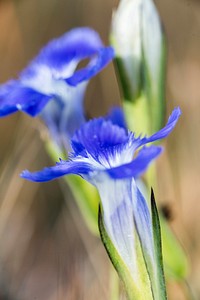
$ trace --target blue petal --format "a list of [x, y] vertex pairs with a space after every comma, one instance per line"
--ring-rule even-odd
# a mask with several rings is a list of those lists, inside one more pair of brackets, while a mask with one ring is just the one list
[[66, 81], [68, 84], [74, 86], [83, 81], [88, 80], [99, 72], [113, 59], [114, 55], [114, 51], [112, 47], [104, 47], [97, 52], [97, 57], [92, 60], [86, 67], [75, 72], [74, 73], [72, 76], [67, 78]]
[[0, 117], [13, 113], [18, 110], [19, 110], [23, 111], [32, 116], [34, 116], [40, 112], [47, 103], [51, 97], [51, 96], [40, 93], [28, 87], [22, 85], [19, 81], [15, 81], [13, 80], [5, 84], [0, 87]]
[[90, 164], [82, 162], [72, 161], [67, 162], [65, 161], [60, 161], [62, 162], [58, 163], [54, 166], [48, 168], [44, 168], [43, 170], [35, 172], [30, 172], [27, 170], [23, 171], [20, 176], [25, 179], [32, 181], [41, 182], [49, 181], [62, 176], [70, 174], [76, 174], [78, 175], [87, 174], [92, 171], [92, 168]]
[[77, 28], [70, 31], [58, 38], [53, 40], [46, 45], [41, 51], [38, 56], [34, 59], [28, 68], [22, 73], [22, 77], [30, 76], [34, 75], [34, 70], [36, 65], [45, 65], [58, 71], [63, 69], [68, 64], [72, 61], [76, 61], [77, 62], [81, 60], [94, 55], [99, 49], [103, 47], [103, 45], [99, 36], [96, 31], [86, 27], [81, 28]]
[[149, 262], [149, 257], [153, 266], [154, 256], [154, 249], [153, 238], [152, 225], [150, 212], [146, 201], [144, 197], [140, 191], [137, 187], [138, 186], [133, 186], [132, 193], [133, 198], [132, 200], [134, 219], [136, 227], [144, 253], [145, 257], [147, 254]]
[[115, 151], [116, 147], [122, 145], [128, 141], [129, 137], [127, 134], [125, 129], [113, 124], [109, 121], [105, 121], [103, 118], [100, 118], [89, 121], [77, 131], [72, 139], [72, 147], [76, 155], [84, 155], [85, 150], [94, 158], [98, 161], [98, 158], [100, 154], [107, 156], [111, 154], [110, 151]]
[[125, 115], [123, 110], [122, 107], [113, 107], [108, 114], [106, 118], [106, 119], [111, 121], [114, 125], [118, 125], [118, 126], [123, 128], [127, 130], [128, 130], [125, 118]]
[[113, 178], [118, 179], [133, 177], [136, 178], [140, 176], [147, 168], [150, 163], [162, 152], [162, 147], [156, 146], [150, 146], [148, 147], [143, 147], [140, 151], [135, 159], [131, 162], [114, 168], [108, 169], [106, 170], [109, 175]]
[[174, 128], [181, 114], [181, 111], [179, 107], [178, 107], [176, 108], [175, 108], [169, 118], [167, 123], [165, 127], [160, 130], [156, 133], [149, 137], [145, 137], [140, 140], [139, 145], [140, 146], [147, 143], [154, 142], [154, 141], [162, 139], [168, 136]]

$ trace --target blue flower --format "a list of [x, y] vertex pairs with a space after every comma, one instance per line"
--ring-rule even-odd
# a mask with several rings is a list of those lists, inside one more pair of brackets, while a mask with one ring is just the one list
[[[38, 55], [19, 76], [19, 80], [11, 80], [0, 86], [0, 117], [13, 113], [19, 110], [24, 112], [34, 117], [40, 114], [50, 130], [53, 137], [59, 145], [60, 143], [60, 136], [65, 139], [71, 137], [74, 132], [85, 120], [83, 104], [84, 93], [89, 79], [95, 75], [113, 59], [114, 52], [112, 47], [104, 47], [98, 34], [93, 30], [89, 28], [77, 28], [52, 41], [43, 48]], [[79, 62], [89, 58], [88, 64], [81, 69], [76, 70]]]
[[174, 128], [181, 113], [179, 108], [175, 108], [165, 127], [156, 133], [149, 137], [136, 137], [133, 133], [128, 131], [124, 126], [122, 115], [120, 115], [120, 127], [116, 123], [116, 112], [110, 116], [110, 119], [100, 118], [92, 120], [84, 124], [75, 134], [72, 139], [72, 152], [68, 161], [61, 160], [54, 166], [32, 173], [26, 170], [22, 172], [21, 177], [34, 181], [47, 181], [69, 174], [76, 174], [81, 176], [95, 186], [99, 192], [103, 209], [103, 217], [106, 230], [113, 244], [127, 266], [133, 279], [137, 281], [138, 267], [134, 242], [135, 238], [135, 227], [141, 241], [142, 247], [148, 254], [153, 267], [154, 260], [151, 218], [148, 206], [135, 181], [147, 168], [150, 163], [161, 153], [163, 147], [152, 145], [146, 147], [146, 144], [166, 137]]

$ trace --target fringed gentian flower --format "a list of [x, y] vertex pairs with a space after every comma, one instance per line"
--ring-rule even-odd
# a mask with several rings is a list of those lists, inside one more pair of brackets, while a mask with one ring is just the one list
[[[0, 86], [0, 117], [13, 113], [19, 110], [24, 112], [34, 117], [40, 114], [47, 125], [53, 138], [60, 147], [63, 143], [63, 139], [65, 146], [68, 144], [68, 140], [74, 132], [85, 120], [83, 104], [84, 93], [89, 79], [95, 75], [110, 62], [114, 55], [113, 47], [104, 47], [98, 34], [93, 30], [89, 28], [77, 28], [52, 41], [43, 48], [39, 54], [19, 76], [19, 80], [12, 80]], [[88, 64], [81, 69], [77, 70], [78, 63], [85, 59], [89, 59]]]
[[[84, 124], [75, 134], [72, 139], [72, 152], [68, 161], [61, 160], [55, 166], [47, 168], [37, 172], [22, 171], [21, 177], [30, 180], [39, 182], [51, 180], [69, 174], [76, 174], [81, 176], [92, 184], [97, 188], [100, 195], [103, 214], [103, 221], [104, 227], [109, 239], [115, 250], [115, 255], [111, 249], [109, 254], [122, 279], [124, 272], [129, 275], [124, 279], [125, 287], [131, 281], [132, 288], [131, 292], [127, 292], [130, 299], [154, 299], [158, 300], [165, 299], [165, 294], [160, 293], [157, 281], [160, 276], [156, 266], [151, 217], [149, 207], [137, 185], [135, 180], [145, 171], [148, 166], [162, 151], [162, 147], [154, 145], [146, 146], [144, 145], [166, 137], [174, 128], [180, 115], [180, 109], [176, 108], [170, 117], [165, 127], [156, 133], [149, 137], [137, 137], [131, 132], [115, 124], [115, 121], [102, 118], [95, 119]], [[143, 253], [145, 263], [141, 264], [141, 253]], [[141, 250], [139, 254], [137, 244], [140, 240]], [[145, 277], [141, 270], [143, 267], [145, 271]]]

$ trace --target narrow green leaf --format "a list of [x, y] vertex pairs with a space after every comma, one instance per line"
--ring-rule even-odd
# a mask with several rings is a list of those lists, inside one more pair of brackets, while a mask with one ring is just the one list
[[161, 237], [161, 233], [159, 217], [156, 205], [153, 189], [151, 189], [151, 208], [152, 216], [153, 234], [154, 240], [155, 256], [157, 264], [157, 279], [159, 298], [155, 300], [166, 300], [167, 298], [165, 281], [163, 267], [162, 248]]

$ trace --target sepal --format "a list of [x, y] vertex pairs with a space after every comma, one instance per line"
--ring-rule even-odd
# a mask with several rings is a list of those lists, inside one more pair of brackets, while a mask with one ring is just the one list
[[155, 256], [157, 271], [157, 276], [156, 280], [157, 286], [157, 294], [155, 299], [163, 300], [167, 300], [166, 287], [164, 275], [163, 266], [162, 248], [161, 237], [161, 233], [159, 217], [158, 212], [156, 205], [153, 189], [151, 191], [151, 208], [152, 218], [153, 236], [154, 242]]

